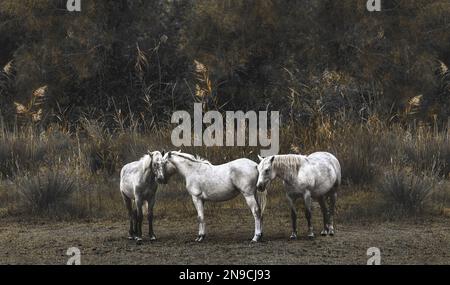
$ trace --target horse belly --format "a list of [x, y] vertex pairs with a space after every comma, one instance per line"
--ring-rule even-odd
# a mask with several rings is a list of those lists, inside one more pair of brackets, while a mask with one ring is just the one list
[[217, 185], [219, 186], [208, 188], [210, 189], [204, 189], [202, 192], [202, 197], [204, 200], [220, 202], [230, 200], [236, 197], [240, 192], [235, 188], [231, 186], [232, 187], [225, 187], [222, 185]]
[[311, 196], [314, 198], [319, 198], [325, 195], [330, 191], [331, 187], [318, 187], [313, 190], [315, 191], [311, 191]]

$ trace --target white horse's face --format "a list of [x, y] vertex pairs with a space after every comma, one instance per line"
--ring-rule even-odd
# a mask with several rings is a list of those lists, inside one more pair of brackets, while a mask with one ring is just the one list
[[176, 171], [176, 167], [169, 161], [170, 152], [164, 154], [164, 151], [163, 153], [159, 153], [159, 156], [154, 159], [155, 166], [154, 166], [156, 178], [157, 182], [161, 184], [167, 184], [168, 178], [173, 175]]
[[264, 158], [260, 157], [259, 156], [260, 162], [257, 168], [259, 173], [258, 177], [257, 186], [258, 191], [264, 191], [267, 186], [271, 180], [275, 179], [275, 173], [272, 166], [275, 157], [273, 156], [272, 156]]
[[154, 174], [155, 174], [157, 182], [160, 183], [164, 184], [167, 182], [162, 179], [159, 178], [162, 177], [163, 177], [163, 169], [161, 165], [161, 162], [163, 158], [163, 154], [160, 153], [162, 152], [156, 151], [155, 151], [151, 153], [150, 154], [152, 158], [152, 169]]

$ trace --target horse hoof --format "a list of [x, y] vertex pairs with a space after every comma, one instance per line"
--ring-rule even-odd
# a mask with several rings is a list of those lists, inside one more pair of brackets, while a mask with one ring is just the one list
[[141, 245], [143, 241], [142, 238], [136, 238], [136, 243], [137, 245]]
[[203, 241], [205, 236], [203, 235], [198, 236], [195, 240], [197, 242], [202, 242]]
[[133, 236], [128, 236], [128, 238], [126, 239], [131, 240], [135, 240], [135, 237]]
[[328, 234], [328, 230], [325, 229], [321, 231], [321, 236], [327, 236]]
[[314, 233], [309, 233], [308, 236], [309, 239], [314, 239], [315, 236]]
[[293, 233], [292, 235], [291, 233], [290, 240], [297, 240], [297, 234]]
[[253, 243], [261, 242], [262, 240], [262, 233], [261, 235], [257, 235], [250, 241]]
[[331, 236], [334, 236], [335, 233], [334, 230], [331, 230], [327, 233]]
[[152, 241], [156, 241], [157, 239], [155, 235], [151, 235], [153, 236], [150, 236], [149, 240]]
[[254, 238], [249, 242], [253, 244], [254, 243], [258, 243], [262, 240], [259, 238]]

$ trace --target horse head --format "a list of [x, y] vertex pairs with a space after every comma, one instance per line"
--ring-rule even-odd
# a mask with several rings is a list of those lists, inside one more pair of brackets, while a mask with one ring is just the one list
[[259, 163], [257, 168], [259, 173], [257, 183], [257, 187], [258, 191], [264, 191], [267, 185], [271, 180], [275, 178], [275, 173], [274, 173], [272, 165], [275, 158], [275, 156], [271, 156], [269, 157], [263, 158], [260, 156], [258, 156], [260, 163]]

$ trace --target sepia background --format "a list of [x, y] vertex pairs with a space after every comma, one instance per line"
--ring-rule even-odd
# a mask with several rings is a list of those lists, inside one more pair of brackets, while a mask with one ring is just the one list
[[[450, 263], [449, 243], [450, 191], [450, 4], [448, 0], [382, 1], [382, 12], [367, 12], [365, 0], [279, 0], [190, 1], [170, 0], [141, 1], [137, 0], [104, 1], [82, 0], [82, 12], [67, 12], [65, 0], [0, 0], [0, 241], [0, 263], [66, 263], [65, 249], [79, 245], [84, 263], [220, 263], [284, 264], [337, 263], [365, 264], [367, 247], [380, 247], [384, 263]], [[268, 204], [265, 216], [265, 243], [248, 247], [254, 221], [243, 199], [205, 206], [209, 237], [204, 245], [193, 244], [197, 224], [195, 210], [180, 178], [159, 188], [154, 229], [160, 241], [137, 246], [126, 240], [127, 220], [118, 187], [119, 171], [124, 164], [139, 158], [148, 150], [172, 149], [170, 117], [175, 110], [192, 110], [195, 102], [202, 102], [204, 111], [251, 110], [281, 111], [280, 153], [309, 153], [322, 150], [335, 153], [343, 168], [343, 181], [338, 200], [337, 237], [287, 242], [290, 226], [288, 205], [280, 182], [268, 188]], [[185, 147], [184, 151], [197, 154], [216, 164], [243, 157], [257, 160], [258, 147]], [[315, 229], [321, 227], [321, 212], [314, 209]], [[299, 220], [302, 236], [306, 236], [306, 222], [301, 214]]]

